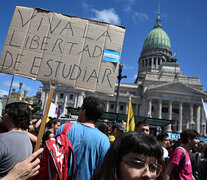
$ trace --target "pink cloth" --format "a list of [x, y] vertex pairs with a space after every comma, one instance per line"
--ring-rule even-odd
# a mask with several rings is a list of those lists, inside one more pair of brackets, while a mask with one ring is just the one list
[[185, 150], [186, 154], [185, 163], [182, 167], [180, 171], [179, 168], [180, 161], [182, 160], [182, 159], [184, 155], [184, 153], [182, 149], [179, 148], [175, 150], [171, 158], [170, 162], [176, 165], [176, 167], [173, 172], [173, 174], [177, 174], [178, 176], [178, 180], [192, 180], [192, 168], [191, 161], [189, 155], [189, 153], [183, 148]]

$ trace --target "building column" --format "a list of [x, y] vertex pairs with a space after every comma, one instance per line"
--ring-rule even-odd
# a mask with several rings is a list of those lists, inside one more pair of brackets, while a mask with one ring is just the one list
[[42, 109], [44, 109], [46, 105], [49, 93], [47, 90], [45, 93], [44, 103], [42, 103]]
[[41, 109], [43, 109], [44, 108], [45, 100], [46, 93], [44, 92], [42, 92], [41, 96], [42, 106], [41, 104]]
[[68, 98], [68, 94], [65, 94], [64, 102], [63, 109], [63, 113], [64, 115], [67, 114], [67, 108], [66, 110]]
[[74, 95], [74, 102], [73, 107], [76, 108], [77, 108], [77, 104], [78, 94], [76, 92]]
[[[116, 108], [115, 112], [119, 113], [119, 100], [117, 103], [117, 108], [116, 106], [117, 110]], [[116, 103], [116, 102], [115, 101], [115, 103]]]
[[55, 104], [57, 105], [58, 98], [58, 94], [56, 92], [55, 97]]
[[126, 114], [127, 116], [128, 114], [128, 108], [129, 104], [127, 102], [126, 105], [126, 112], [125, 110]]
[[[201, 119], [200, 117], [202, 123], [201, 124], [201, 131], [204, 137], [205, 135], [206, 137], [206, 126], [207, 122], [206, 124], [206, 118], [205, 113], [203, 107], [200, 108], [200, 113], [201, 117], [200, 115]], [[203, 115], [204, 115], [204, 116], [203, 117]]]
[[193, 103], [190, 103], [189, 107], [190, 105], [190, 117], [188, 122], [187, 123], [186, 128], [189, 129], [189, 128], [192, 129], [192, 125], [191, 122], [194, 122], [193, 115]]
[[158, 69], [158, 58], [156, 56], [156, 64], [155, 62], [156, 66], [156, 69]]
[[109, 112], [109, 101], [106, 101], [106, 112]]
[[155, 67], [154, 66], [154, 60], [152, 56], [151, 61], [151, 68]]
[[162, 119], [162, 101], [163, 100], [159, 99], [159, 103], [158, 116], [159, 119]]
[[151, 112], [152, 103], [152, 99], [150, 98], [149, 97], [148, 106], [148, 110], [147, 117], [152, 117]]
[[190, 103], [190, 123], [189, 121], [187, 125], [189, 126], [186, 128], [192, 128], [191, 122], [194, 122], [193, 117], [193, 103]]
[[179, 113], [178, 126], [178, 132], [181, 133], [182, 131], [182, 115], [183, 105], [181, 101], [179, 104]]
[[137, 115], [138, 115], [138, 104], [136, 104], [135, 109], [134, 116]]
[[[171, 120], [172, 120], [172, 102], [170, 99], [169, 103], [168, 114], [168, 119]], [[171, 125], [170, 123], [167, 127], [167, 131], [172, 131], [171, 126]]]
[[200, 108], [201, 110], [200, 105], [198, 105], [196, 115], [196, 123], [195, 121], [196, 130], [197, 132], [201, 132], [200, 129], [201, 122], [200, 117]]
[[83, 90], [82, 92], [78, 94], [78, 98], [77, 107], [81, 107], [83, 103], [83, 99], [85, 98], [85, 94]]

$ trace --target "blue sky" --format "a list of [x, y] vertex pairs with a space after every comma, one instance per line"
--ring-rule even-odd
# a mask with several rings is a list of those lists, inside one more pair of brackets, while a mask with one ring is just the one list
[[[0, 35], [0, 49], [2, 52], [3, 46], [16, 5], [21, 5], [31, 7], [33, 8], [38, 7], [50, 10], [59, 13], [75, 16], [103, 21], [118, 25], [124, 26], [126, 29], [125, 37], [122, 51], [121, 60], [124, 66], [123, 75], [127, 75], [127, 79], [121, 80], [124, 82], [134, 83], [138, 70], [138, 61], [144, 41], [148, 34], [153, 28], [157, 14], [158, 6], [160, 2], [161, 21], [162, 27], [168, 35], [171, 41], [171, 49], [174, 55], [176, 51], [176, 56], [180, 64], [181, 70], [186, 76], [194, 76], [199, 77], [205, 91], [207, 91], [207, 80], [206, 76], [207, 68], [207, 54], [206, 56], [207, 48], [207, 0], [122, 0], [106, 0], [102, 1], [98, 0], [8, 0], [1, 2], [0, 11], [1, 34]], [[13, 86], [17, 91], [19, 82], [24, 83], [22, 90], [28, 90], [28, 95], [35, 95], [38, 89], [38, 87], [42, 85], [40, 81], [35, 81], [25, 78], [15, 76]], [[8, 92], [12, 76], [0, 73], [0, 96]]]

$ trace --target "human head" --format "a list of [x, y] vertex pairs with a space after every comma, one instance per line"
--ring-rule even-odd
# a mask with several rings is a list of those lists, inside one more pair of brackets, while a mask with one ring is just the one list
[[114, 123], [112, 126], [112, 134], [117, 138], [119, 136], [126, 130], [121, 123]]
[[49, 119], [51, 120], [47, 123], [48, 130], [49, 129], [53, 129], [51, 130], [55, 132], [52, 133], [55, 133], [60, 126], [60, 120], [59, 119], [50, 117]]
[[26, 130], [29, 128], [31, 114], [31, 110], [27, 104], [23, 102], [16, 102], [8, 104], [7, 104], [5, 108], [5, 112], [3, 116], [4, 125], [9, 129], [11, 128], [15, 128], [19, 129]]
[[143, 121], [138, 121], [135, 126], [135, 131], [140, 133], [149, 134], [150, 134], [150, 130], [149, 125], [145, 120]]
[[198, 144], [199, 142], [198, 137], [200, 136], [198, 132], [196, 130], [192, 129], [187, 129], [185, 130], [180, 134], [181, 140], [184, 145], [187, 145], [192, 149], [198, 148]]
[[168, 133], [164, 132], [161, 133], [157, 135], [157, 139], [163, 147], [167, 148], [169, 144]]
[[102, 132], [108, 136], [109, 132], [109, 125], [105, 123], [103, 123], [99, 125], [98, 129]]
[[[102, 179], [121, 180], [125, 177], [128, 180], [132, 179], [132, 177], [138, 179], [153, 179], [150, 177], [148, 169], [145, 167], [134, 168], [124, 162], [125, 161], [130, 163], [136, 161], [136, 158], [140, 157], [142, 159], [146, 162], [147, 160], [147, 164], [156, 163], [156, 164], [161, 162], [163, 152], [161, 147], [156, 138], [151, 135], [141, 134], [134, 132], [126, 132], [119, 136], [114, 142], [111, 146], [106, 155], [100, 168], [95, 173], [92, 180], [97, 179], [101, 179], [100, 177], [104, 178]], [[130, 159], [130, 155], [131, 157], [133, 159]], [[155, 179], [156, 177], [152, 178]]]
[[[97, 98], [92, 96], [89, 96], [84, 98], [83, 103], [80, 110], [78, 120], [79, 122], [88, 121], [93, 121], [95, 122], [100, 118], [104, 111], [103, 104], [103, 102]], [[84, 113], [84, 117], [83, 115]]]

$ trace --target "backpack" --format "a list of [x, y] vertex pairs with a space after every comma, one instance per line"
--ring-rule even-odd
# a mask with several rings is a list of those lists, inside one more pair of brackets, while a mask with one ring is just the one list
[[[184, 153], [182, 159], [181, 159], [178, 167], [178, 171], [180, 171], [184, 165], [185, 164], [186, 154], [186, 153], [183, 147], [180, 146], [175, 149], [181, 149]], [[177, 178], [179, 174], [179, 173], [176, 174], [176, 178], [175, 176], [173, 172], [172, 172], [170, 176], [170, 180], [175, 180], [179, 179]]]
[[[74, 152], [73, 147], [67, 136], [70, 129], [73, 124], [74, 123], [66, 123], [63, 128], [63, 129], [62, 133], [57, 135], [52, 138], [48, 139], [43, 146], [44, 150], [40, 159], [40, 167], [38, 175], [33, 178], [36, 180], [67, 180], [69, 176], [67, 171], [71, 168], [72, 168], [71, 174], [70, 172], [71, 177], [70, 179], [72, 180], [74, 176], [74, 171], [75, 163]], [[72, 166], [73, 167], [70, 167], [71, 163], [70, 163], [72, 159]]]

